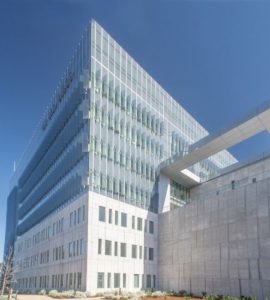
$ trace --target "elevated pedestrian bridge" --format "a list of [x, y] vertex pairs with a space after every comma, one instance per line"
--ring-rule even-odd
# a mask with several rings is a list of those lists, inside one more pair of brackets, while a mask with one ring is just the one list
[[270, 133], [270, 101], [267, 101], [258, 107], [244, 118], [217, 132], [209, 135], [190, 146], [187, 155], [175, 155], [161, 163], [160, 168], [160, 172], [177, 182], [189, 187], [196, 185], [201, 182], [201, 178], [188, 170], [188, 168], [201, 161], [221, 151], [229, 148], [261, 132], [266, 130]]

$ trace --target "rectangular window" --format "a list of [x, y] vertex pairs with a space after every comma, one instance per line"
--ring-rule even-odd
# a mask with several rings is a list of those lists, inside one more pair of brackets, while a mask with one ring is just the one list
[[97, 288], [104, 288], [104, 274], [103, 272], [99, 272], [97, 276]]
[[108, 273], [107, 276], [107, 288], [111, 288], [111, 273]]
[[73, 223], [73, 212], [70, 213], [70, 218], [69, 227], [71, 227]]
[[148, 274], [146, 278], [146, 288], [151, 288], [151, 275]]
[[156, 277], [157, 276], [153, 275], [153, 288], [157, 287], [156, 286]]
[[121, 226], [123, 227], [127, 227], [127, 214], [125, 213], [121, 213]]
[[153, 248], [149, 248], [149, 258], [148, 256], [149, 260], [154, 260], [154, 249]]
[[137, 258], [137, 245], [132, 245], [132, 258]]
[[153, 221], [149, 221], [149, 232], [150, 234], [154, 234], [154, 222]]
[[139, 288], [140, 287], [139, 282], [139, 274], [134, 274], [134, 288]]
[[74, 289], [76, 286], [76, 275], [78, 274], [74, 273], [74, 284], [73, 282]]
[[142, 246], [139, 246], [139, 258], [142, 259]]
[[83, 249], [84, 251], [83, 246], [83, 239], [80, 239], [80, 255], [84, 254], [83, 253]]
[[102, 239], [98, 239], [98, 254], [102, 254]]
[[115, 225], [118, 225], [118, 211], [115, 211]]
[[120, 288], [120, 273], [114, 273], [114, 288]]
[[123, 288], [126, 288], [126, 273], [123, 273]]
[[73, 241], [73, 256], [77, 255], [76, 254], [76, 241]]
[[75, 227], [77, 220], [77, 212], [75, 209], [74, 214], [74, 222], [73, 223]]
[[77, 223], [80, 224], [81, 222], [81, 215], [82, 211], [81, 208], [82, 207], [78, 208], [77, 217]]
[[105, 240], [105, 255], [111, 255], [112, 249], [111, 250], [112, 246], [112, 242], [108, 240]]
[[112, 221], [112, 209], [109, 209], [109, 222], [111, 225]]
[[73, 273], [69, 273], [69, 288], [72, 288], [73, 280]]
[[122, 257], [126, 257], [126, 243], [121, 243], [120, 248], [121, 248], [120, 251], [120, 256]]
[[118, 242], [115, 242], [114, 245], [114, 255], [117, 256], [118, 256]]
[[142, 231], [142, 218], [137, 218], [137, 230]]
[[[82, 275], [82, 273], [80, 272], [78, 272], [77, 277], [78, 278], [77, 283], [77, 288], [80, 289], [81, 289]], [[62, 281], [62, 276], [61, 278], [61, 283]]]
[[69, 257], [73, 256], [72, 255], [72, 242], [70, 242], [69, 245]]
[[76, 254], [78, 257], [79, 253], [79, 240], [77, 240], [76, 245]]
[[132, 229], [135, 229], [135, 216], [132, 216]]
[[101, 206], [99, 206], [99, 221], [105, 222], [105, 207]]
[[144, 260], [147, 260], [147, 247], [144, 247]]
[[82, 220], [84, 223], [85, 219], [85, 205], [83, 205], [82, 216]]
[[145, 218], [144, 223], [144, 232], [147, 233], [147, 220]]

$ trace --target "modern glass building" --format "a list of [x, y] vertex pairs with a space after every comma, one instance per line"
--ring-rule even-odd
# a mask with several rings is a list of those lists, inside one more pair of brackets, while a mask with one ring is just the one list
[[[175, 182], [160, 173], [160, 165], [163, 161], [188, 154], [191, 145], [208, 135], [207, 131], [175, 100], [96, 22], [92, 21], [83, 34], [83, 37], [29, 145], [11, 182], [11, 190], [8, 200], [5, 252], [12, 245], [15, 250], [17, 288], [22, 290], [49, 289], [74, 289], [87, 290], [93, 293], [100, 291], [116, 289], [133, 290], [157, 287], [157, 272], [158, 214], [185, 204], [190, 199], [189, 184], [184, 184], [188, 181]], [[225, 150], [184, 170], [181, 175], [199, 183], [219, 174], [219, 170], [236, 162], [235, 158]]]

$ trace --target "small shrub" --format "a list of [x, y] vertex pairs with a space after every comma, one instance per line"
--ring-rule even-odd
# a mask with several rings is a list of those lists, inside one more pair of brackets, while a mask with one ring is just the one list
[[140, 291], [135, 293], [130, 293], [130, 294], [129, 296], [130, 300], [139, 300], [147, 295], [142, 291]]
[[74, 298], [75, 294], [76, 293], [72, 290], [59, 292], [56, 290], [51, 290], [48, 294], [50, 297], [58, 299], [67, 298]]
[[165, 293], [160, 291], [156, 291], [152, 293], [152, 297], [161, 297], [165, 295]]
[[75, 298], [86, 298], [87, 297], [86, 293], [87, 294], [86, 292], [76, 291], [75, 294]]
[[103, 296], [104, 296], [105, 299], [112, 299], [116, 296], [111, 292], [105, 292]]
[[93, 297], [94, 296], [91, 292], [87, 291], [86, 293], [86, 297]]
[[58, 298], [59, 295], [57, 294], [59, 294], [57, 290], [52, 290], [50, 291], [49, 291], [48, 295], [51, 297]]
[[202, 296], [205, 298], [207, 295], [207, 293], [206, 292], [202, 292]]
[[182, 297], [187, 296], [187, 294], [188, 294], [186, 290], [180, 290], [178, 293], [179, 296]]
[[208, 294], [210, 295], [205, 295], [207, 296], [203, 299], [208, 300], [218, 300], [217, 296], [215, 295]]
[[46, 290], [45, 289], [41, 289], [38, 294], [41, 295], [46, 295]]

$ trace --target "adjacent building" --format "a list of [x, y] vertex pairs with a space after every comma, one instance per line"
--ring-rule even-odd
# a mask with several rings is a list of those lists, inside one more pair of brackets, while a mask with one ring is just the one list
[[[182, 247], [176, 250], [178, 254], [171, 253], [173, 243], [170, 228], [182, 228], [182, 224], [174, 223], [174, 215], [181, 223], [183, 212], [200, 203], [191, 201], [201, 191], [202, 183], [220, 175], [221, 170], [237, 162], [235, 158], [224, 148], [177, 171], [172, 167], [174, 162], [192, 153], [192, 145], [208, 136], [208, 132], [143, 69], [97, 22], [92, 21], [84, 32], [82, 39], [55, 93], [47, 111], [44, 115], [11, 181], [11, 190], [8, 200], [5, 252], [13, 245], [15, 253], [17, 289], [26, 290], [49, 289], [65, 290], [70, 289], [90, 291], [94, 294], [108, 290], [123, 290], [134, 291], [145, 289], [193, 288], [190, 276], [178, 277], [178, 270], [191, 267], [178, 264], [173, 255], [182, 256]], [[191, 214], [189, 226], [196, 229], [198, 218], [193, 219]], [[194, 234], [188, 233], [184, 239], [194, 238]], [[187, 256], [187, 263], [190, 263], [190, 252]], [[193, 244], [184, 249], [189, 251]], [[173, 266], [173, 272], [168, 271]], [[202, 289], [207, 289], [205, 284]]]

